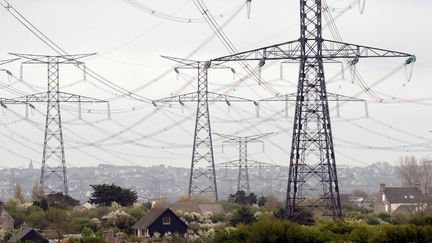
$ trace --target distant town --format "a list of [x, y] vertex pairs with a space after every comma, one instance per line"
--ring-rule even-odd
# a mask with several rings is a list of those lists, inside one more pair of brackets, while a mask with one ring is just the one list
[[[158, 198], [167, 198], [171, 200], [175, 200], [182, 196], [187, 195], [190, 169], [174, 167], [169, 167], [162, 165], [148, 167], [128, 166], [101, 165], [94, 167], [68, 168], [69, 195], [81, 202], [86, 202], [89, 198], [92, 190], [90, 184], [115, 183], [120, 186], [133, 188], [141, 201]], [[370, 194], [376, 193], [378, 184], [385, 182], [389, 185], [399, 186], [401, 183], [396, 170], [396, 166], [386, 162], [379, 162], [366, 166], [340, 166], [338, 171], [341, 193], [350, 193], [357, 188]], [[287, 166], [278, 169], [270, 168], [250, 168], [250, 175], [251, 190], [258, 195], [273, 195], [283, 200], [286, 195], [286, 185], [288, 170]], [[31, 187], [40, 180], [40, 169], [36, 169], [30, 164], [28, 168], [12, 169], [0, 169], [0, 199], [5, 199], [14, 195], [15, 184], [21, 184], [26, 197], [30, 198]], [[229, 194], [235, 193], [238, 179], [238, 169], [230, 168], [219, 168], [217, 172], [218, 189], [221, 198], [227, 198]]]

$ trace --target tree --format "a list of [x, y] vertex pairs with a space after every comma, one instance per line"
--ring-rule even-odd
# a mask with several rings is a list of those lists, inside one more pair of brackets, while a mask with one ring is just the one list
[[422, 174], [421, 169], [415, 156], [406, 156], [400, 158], [399, 161], [400, 164], [398, 168], [399, 172], [399, 174], [402, 180], [404, 185], [412, 187], [414, 186], [421, 181], [421, 178]]
[[94, 190], [89, 201], [90, 203], [94, 203], [98, 205], [106, 206], [110, 206], [114, 202], [115, 202], [123, 206], [131, 206], [137, 199], [137, 193], [133, 189], [127, 188], [122, 188], [114, 184], [108, 185], [110, 184], [99, 184], [97, 185], [90, 185]]
[[248, 204], [256, 204], [257, 202], [257, 197], [254, 193], [250, 193], [247, 197], [246, 199]]
[[246, 202], [247, 200], [245, 191], [241, 190], [239, 191], [238, 191], [234, 194], [230, 194], [228, 198], [228, 201], [240, 204], [246, 204]]
[[53, 230], [57, 235], [58, 239], [61, 239], [63, 234], [68, 231], [68, 229], [70, 226], [70, 221], [71, 221], [67, 211], [63, 209], [55, 208], [49, 208], [47, 212], [45, 213], [46, 215], [46, 219], [48, 220], [49, 224], [48, 228], [49, 230]]
[[54, 207], [61, 208], [67, 208], [77, 206], [79, 205], [79, 201], [75, 199], [68, 195], [64, 195], [63, 193], [52, 193], [47, 195], [47, 200], [49, 205]]
[[267, 198], [262, 195], [258, 198], [258, 202], [257, 203], [259, 207], [261, 207], [265, 206], [266, 202], [267, 202]]
[[15, 190], [14, 197], [20, 201], [20, 202], [24, 202], [25, 201], [23, 192], [22, 191], [21, 185], [18, 182], [15, 186]]
[[31, 191], [32, 195], [32, 201], [39, 201], [46, 197], [45, 196], [44, 190], [40, 183], [36, 182], [35, 182], [33, 186]]
[[250, 193], [248, 196], [245, 191], [241, 190], [239, 191], [238, 191], [234, 194], [230, 194], [227, 201], [237, 203], [243, 205], [249, 205], [256, 204], [257, 202], [257, 197], [254, 193]]
[[400, 164], [398, 168], [399, 175], [404, 185], [412, 187], [416, 186], [420, 184], [422, 192], [426, 195], [428, 195], [428, 189], [432, 181], [432, 162], [425, 159], [422, 159], [419, 163], [415, 156], [406, 156], [400, 158]]
[[425, 195], [429, 195], [429, 188], [432, 182], [432, 161], [424, 158], [423, 160], [422, 158], [421, 164], [422, 178], [421, 183], [423, 187], [423, 190]]

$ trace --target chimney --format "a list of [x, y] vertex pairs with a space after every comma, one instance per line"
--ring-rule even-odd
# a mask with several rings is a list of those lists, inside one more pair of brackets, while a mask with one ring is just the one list
[[381, 183], [380, 186], [380, 192], [384, 192], [385, 188], [385, 183]]

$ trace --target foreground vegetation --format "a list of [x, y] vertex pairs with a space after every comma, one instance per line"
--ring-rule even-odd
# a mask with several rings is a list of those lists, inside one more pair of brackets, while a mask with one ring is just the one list
[[[312, 215], [308, 215], [295, 222], [282, 220], [282, 202], [271, 196], [265, 197], [256, 195], [252, 193], [248, 195], [243, 192], [238, 192], [229, 197], [227, 201], [220, 202], [224, 208], [226, 214], [216, 214], [185, 211], [176, 211], [177, 215], [190, 227], [187, 234], [181, 236], [174, 234], [153, 237], [153, 242], [225, 242], [229, 243], [242, 242], [373, 242], [381, 243], [392, 242], [432, 242], [432, 216], [426, 211], [419, 215], [393, 214], [373, 214], [370, 208], [363, 208], [345, 205], [343, 209], [344, 215], [343, 220], [333, 222], [328, 219]], [[96, 208], [79, 206], [77, 201], [70, 197], [59, 194], [44, 195], [38, 187], [33, 188], [32, 201], [26, 201], [19, 193], [13, 198], [6, 201], [4, 205], [7, 212], [15, 219], [15, 229], [19, 228], [24, 224], [50, 234], [51, 238], [61, 239], [68, 235], [74, 235], [69, 237], [69, 242], [85, 243], [96, 242], [104, 242], [103, 233], [108, 230], [114, 233], [122, 232], [128, 242], [136, 242], [140, 240], [133, 236], [131, 226], [150, 211], [150, 204], [137, 203], [135, 193], [129, 189], [120, 188], [114, 185], [93, 185], [94, 191], [90, 200], [98, 203]], [[6, 239], [10, 238], [17, 230], [6, 233]], [[178, 200], [188, 200], [186, 197]], [[122, 195], [120, 200], [116, 198]]]
[[370, 225], [358, 222], [349, 222], [343, 221], [318, 223], [316, 226], [303, 226], [287, 221], [278, 220], [270, 217], [271, 218], [262, 218], [256, 222], [249, 225], [240, 225], [236, 227], [228, 227], [216, 231], [213, 242], [272, 242], [309, 242], [313, 243], [324, 242], [368, 242], [381, 243], [414, 242], [432, 242], [432, 225], [407, 224], [401, 225], [384, 224], [380, 225]]

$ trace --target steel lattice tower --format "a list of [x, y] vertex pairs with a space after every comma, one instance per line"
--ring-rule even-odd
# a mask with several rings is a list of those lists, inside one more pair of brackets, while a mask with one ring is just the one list
[[[228, 135], [216, 133], [214, 134], [216, 135], [230, 140], [227, 142], [234, 142], [238, 144], [239, 158], [237, 161], [232, 161], [217, 165], [224, 165], [233, 164], [234, 167], [238, 167], [239, 171], [238, 170], [237, 187], [237, 191], [244, 191], [249, 194], [250, 192], [250, 185], [249, 174], [248, 167], [249, 169], [248, 150], [248, 143], [257, 142], [262, 142], [257, 140], [273, 133], [262, 134], [244, 137]], [[257, 164], [261, 165], [260, 162], [255, 161], [251, 161], [252, 163], [251, 167], [256, 167]]]
[[[206, 63], [198, 63], [198, 69], [197, 78], [198, 82], [197, 97], [197, 105], [195, 127], [193, 147], [191, 167], [188, 195], [205, 193], [213, 194], [215, 199], [218, 200], [216, 177], [214, 166], [214, 156], [209, 109], [208, 98], [208, 82], [207, 78], [208, 74], [208, 70], [204, 65]], [[198, 180], [203, 177], [209, 182], [205, 183], [202, 183]], [[211, 169], [208, 169], [209, 165]]]
[[329, 216], [335, 219], [341, 216], [341, 209], [335, 157], [325, 78], [324, 71], [324, 63], [334, 61], [334, 59], [351, 59], [356, 64], [361, 58], [376, 57], [406, 57], [410, 58], [404, 63], [409, 64], [415, 61], [415, 56], [405, 53], [335, 41], [327, 40], [322, 37], [322, 0], [300, 0], [300, 39], [217, 58], [211, 61], [221, 63], [233, 61], [259, 61], [259, 67], [265, 65], [265, 60], [293, 60], [299, 62], [300, 66], [296, 99], [296, 104], [291, 149], [285, 213], [287, 218], [295, 219], [303, 214], [319, 211], [322, 215]]
[[194, 196], [210, 196], [217, 201], [218, 197], [214, 157], [213, 143], [211, 125], [209, 106], [209, 102], [224, 102], [231, 106], [231, 102], [254, 102], [251, 100], [210, 92], [208, 89], [208, 69], [226, 69], [227, 67], [219, 65], [214, 65], [210, 62], [201, 62], [169, 57], [164, 57], [182, 64], [181, 66], [176, 68], [176, 72], [180, 69], [193, 69], [197, 70], [197, 81], [198, 87], [196, 92], [160, 99], [153, 101], [154, 105], [158, 103], [179, 103], [183, 106], [185, 102], [196, 102], [197, 106], [192, 156], [190, 176], [188, 193], [189, 197]]
[[77, 59], [84, 58], [95, 54], [84, 54], [57, 56], [39, 55], [19, 54], [13, 53], [12, 55], [28, 60], [21, 64], [42, 64], [47, 65], [47, 91], [42, 93], [34, 94], [12, 99], [17, 102], [36, 103], [46, 103], [47, 105], [42, 161], [40, 183], [47, 193], [60, 191], [66, 195], [68, 194], [67, 168], [66, 164], [64, 146], [64, 140], [61, 115], [60, 103], [65, 102], [78, 103], [80, 108], [82, 103], [101, 103], [106, 101], [91, 98], [78, 95], [61, 92], [59, 87], [60, 75], [60, 64], [69, 64], [77, 66], [85, 72], [85, 64]]

